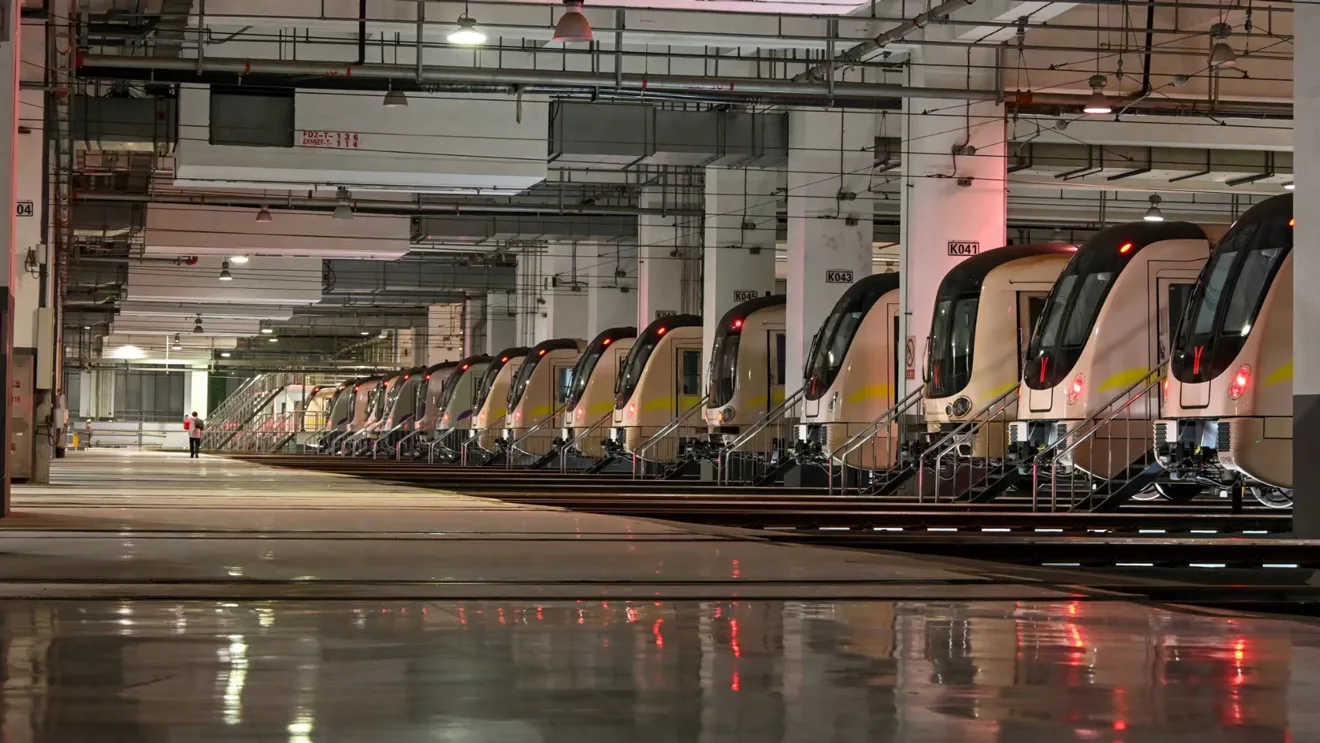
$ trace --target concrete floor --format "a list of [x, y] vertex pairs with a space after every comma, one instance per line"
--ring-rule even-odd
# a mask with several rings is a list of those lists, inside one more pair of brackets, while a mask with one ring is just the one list
[[6, 674], [0, 692], [0, 741], [96, 741], [324, 741], [594, 743], [602, 741], [909, 741], [970, 742], [1320, 741], [1320, 625], [1160, 609], [1115, 601], [1074, 601], [1067, 590], [930, 559], [769, 544], [739, 535], [697, 531], [646, 521], [513, 506], [470, 497], [185, 455], [90, 451], [58, 462], [55, 486], [16, 488], [14, 517], [1, 523], [0, 644]]

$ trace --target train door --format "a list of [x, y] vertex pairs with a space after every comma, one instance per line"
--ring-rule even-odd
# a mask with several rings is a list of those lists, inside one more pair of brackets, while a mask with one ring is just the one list
[[1017, 291], [1018, 324], [1017, 347], [1017, 378], [1021, 378], [1023, 363], [1027, 346], [1028, 345], [1043, 311], [1048, 294], [1048, 290], [1041, 291]]
[[[1195, 285], [1195, 278], [1189, 279], [1182, 275], [1172, 276], [1157, 274], [1155, 281], [1156, 313], [1156, 326], [1153, 340], [1152, 357], [1156, 366], [1164, 366], [1169, 360], [1175, 335]], [[1163, 396], [1160, 394], [1158, 404], [1163, 407]]]
[[765, 413], [783, 402], [785, 396], [786, 372], [786, 332], [782, 329], [771, 329], [766, 331], [767, 367], [765, 371], [766, 383], [766, 398]]
[[671, 419], [694, 407], [701, 400], [701, 361], [702, 355], [700, 338], [692, 341], [677, 341], [673, 344], [675, 368], [674, 366], [676, 388], [675, 405]]
[[[885, 408], [893, 408], [902, 396], [900, 390], [906, 390], [906, 381], [899, 382], [906, 379], [905, 371], [900, 371], [900, 364], [906, 370], [908, 362], [905, 344], [901, 347], [901, 305], [897, 302], [890, 302], [886, 307], [888, 317], [887, 332], [890, 336], [887, 344], [881, 347], [890, 349], [888, 392]], [[916, 352], [914, 347], [913, 353], [914, 357], [911, 361], [914, 381], [916, 377]]]

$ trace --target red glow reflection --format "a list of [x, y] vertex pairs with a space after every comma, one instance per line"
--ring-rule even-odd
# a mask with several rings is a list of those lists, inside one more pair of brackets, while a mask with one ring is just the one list
[[664, 620], [662, 619], [657, 619], [652, 628], [656, 646], [659, 647], [663, 647], [664, 643], [664, 639], [661, 630], [661, 626]]

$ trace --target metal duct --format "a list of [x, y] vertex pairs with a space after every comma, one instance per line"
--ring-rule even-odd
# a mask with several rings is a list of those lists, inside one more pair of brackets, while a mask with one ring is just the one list
[[547, 240], [574, 241], [610, 241], [636, 239], [637, 219], [632, 216], [515, 216], [493, 217], [461, 216], [423, 216], [414, 221], [414, 233], [416, 242], [465, 243], [480, 243], [490, 241]]
[[407, 258], [395, 261], [329, 260], [323, 262], [324, 294], [328, 298], [335, 295], [360, 295], [369, 299], [377, 295], [389, 295], [395, 301], [415, 296], [430, 297], [444, 293], [455, 293], [461, 296], [465, 291], [482, 292], [512, 289], [515, 284], [514, 267], [505, 266], [471, 265], [452, 256], [430, 256], [419, 258]]
[[72, 133], [76, 144], [90, 150], [155, 152], [164, 155], [173, 152], [178, 136], [176, 99], [163, 97], [130, 98], [126, 97], [99, 97], [80, 95], [74, 97], [70, 111]]
[[788, 146], [787, 114], [755, 114], [731, 111], [676, 111], [640, 104], [611, 104], [558, 101], [552, 105], [549, 160], [560, 165], [605, 166], [627, 167], [641, 164], [680, 166], [770, 167], [786, 162]]

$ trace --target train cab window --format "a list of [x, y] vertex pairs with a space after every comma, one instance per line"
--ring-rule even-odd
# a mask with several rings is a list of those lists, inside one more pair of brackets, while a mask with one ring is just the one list
[[503, 364], [491, 363], [488, 367], [474, 396], [474, 408], [478, 408], [484, 406], [487, 398], [503, 366]]
[[1216, 247], [1207, 269], [1203, 271], [1193, 291], [1184, 321], [1179, 328], [1172, 359], [1172, 372], [1182, 382], [1204, 382], [1225, 371], [1240, 351], [1255, 322], [1274, 277], [1293, 246], [1292, 211], [1289, 201], [1285, 209], [1273, 208], [1251, 220], [1250, 212], [1234, 226]]
[[604, 347], [594, 347], [580, 357], [578, 363], [571, 372], [571, 386], [565, 399], [566, 405], [575, 406], [581, 399], [597, 364], [604, 353]]
[[772, 363], [773, 376], [770, 382], [772, 386], [786, 384], [786, 333], [778, 332], [774, 334], [772, 347], [774, 350], [774, 357]]
[[508, 392], [508, 406], [511, 411], [520, 401], [537, 366], [538, 358], [526, 360], [515, 373]]
[[659, 337], [651, 336], [640, 339], [629, 352], [615, 385], [616, 399], [616, 407], [622, 408], [635, 390], [649, 358], [659, 341]]
[[701, 353], [697, 350], [680, 350], [681, 395], [700, 395], [700, 367]]
[[710, 405], [714, 407], [725, 405], [733, 398], [738, 374], [738, 355], [742, 333], [736, 332], [719, 333], [715, 340], [711, 370], [711, 377], [708, 391], [710, 395]]
[[1079, 253], [1069, 262], [1046, 303], [1039, 331], [1033, 335], [1027, 352], [1023, 380], [1028, 387], [1035, 389], [1047, 389], [1060, 383], [1072, 369], [1084, 348], [1111, 288], [1129, 253], [1109, 244], [1115, 237], [1111, 234], [1107, 241]]
[[960, 391], [971, 381], [973, 353], [973, 344], [979, 301], [979, 293], [953, 298], [944, 298], [937, 301], [930, 342], [929, 388], [928, 393], [931, 397], [947, 397]]
[[859, 295], [856, 301], [829, 316], [816, 336], [809, 351], [804, 377], [807, 384], [807, 398], [812, 400], [819, 399], [831, 385], [837, 376], [855, 334], [866, 314], [876, 300], [877, 296]]
[[573, 383], [574, 371], [574, 367], [562, 367], [556, 369], [555, 403], [560, 406], [567, 402], [574, 386]]

